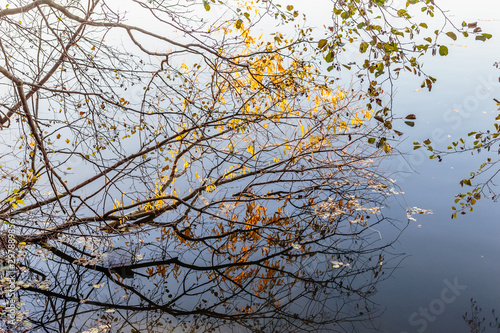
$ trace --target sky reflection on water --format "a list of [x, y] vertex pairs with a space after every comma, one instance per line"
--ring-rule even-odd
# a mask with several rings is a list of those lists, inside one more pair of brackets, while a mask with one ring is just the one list
[[[498, 204], [486, 199], [480, 200], [472, 212], [451, 221], [454, 195], [460, 192], [459, 180], [468, 176], [471, 171], [475, 171], [486, 158], [498, 159], [498, 152], [482, 153], [478, 156], [472, 156], [468, 153], [446, 157], [442, 163], [427, 158], [424, 149], [412, 151], [413, 141], [422, 141], [429, 138], [439, 147], [444, 149], [452, 142], [472, 131], [491, 129], [498, 111], [493, 98], [500, 98], [500, 70], [493, 67], [493, 63], [499, 60], [498, 52], [500, 44], [500, 22], [497, 15], [499, 4], [493, 1], [477, 1], [471, 9], [471, 3], [444, 1], [437, 3], [444, 9], [450, 7], [452, 18], [456, 22], [478, 20], [483, 31], [493, 34], [493, 38], [485, 43], [459, 39], [454, 47], [450, 47], [450, 55], [444, 58], [437, 57], [426, 59], [424, 69], [438, 80], [431, 93], [419, 89], [418, 79], [406, 77], [397, 82], [397, 91], [394, 101], [395, 112], [404, 115], [412, 113], [417, 115], [416, 127], [412, 128], [401, 126], [407, 138], [398, 148], [407, 155], [390, 160], [390, 169], [395, 172], [410, 171], [405, 158], [416, 172], [394, 174], [405, 195], [405, 199], [409, 206], [416, 206], [433, 210], [433, 215], [420, 216], [416, 222], [412, 222], [400, 238], [395, 250], [409, 254], [388, 281], [380, 285], [377, 301], [387, 308], [380, 321], [380, 332], [467, 332], [468, 328], [461, 316], [470, 310], [470, 297], [477, 300], [489, 323], [492, 309], [500, 310], [500, 288], [498, 281], [500, 270], [498, 263], [500, 225], [498, 217]], [[444, 280], [451, 281], [455, 279], [467, 288], [453, 301], [440, 310], [438, 301], [445, 285]], [[429, 306], [434, 306], [434, 312], [426, 319], [424, 313]]]

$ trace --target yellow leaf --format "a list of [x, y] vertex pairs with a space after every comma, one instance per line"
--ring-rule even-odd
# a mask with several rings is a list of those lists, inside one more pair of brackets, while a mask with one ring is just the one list
[[247, 146], [247, 152], [248, 152], [253, 155], [252, 156], [254, 155], [254, 148], [252, 143], [248, 143]]

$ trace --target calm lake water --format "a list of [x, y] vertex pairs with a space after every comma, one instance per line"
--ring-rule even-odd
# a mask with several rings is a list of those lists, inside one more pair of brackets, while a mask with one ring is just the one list
[[[500, 19], [498, 15], [500, 5], [497, 1], [483, 0], [474, 2], [458, 1], [435, 1], [444, 9], [450, 9], [449, 16], [453, 22], [478, 22], [485, 32], [493, 34], [493, 38], [485, 43], [472, 40], [459, 40], [451, 47], [449, 56], [429, 58], [424, 61], [426, 71], [439, 80], [431, 92], [418, 90], [420, 81], [413, 78], [404, 78], [397, 83], [394, 110], [401, 115], [413, 113], [418, 117], [415, 128], [400, 128], [408, 137], [398, 148], [407, 155], [391, 160], [389, 169], [395, 172], [394, 178], [405, 193], [405, 200], [408, 205], [433, 210], [434, 214], [419, 216], [416, 222], [411, 222], [395, 246], [395, 252], [408, 254], [390, 278], [379, 285], [379, 293], [375, 299], [386, 311], [378, 321], [378, 332], [470, 332], [462, 317], [467, 311], [470, 315], [470, 299], [474, 298], [483, 310], [479, 317], [486, 316], [486, 326], [492, 318], [491, 309], [500, 310], [500, 267], [499, 263], [500, 243], [500, 224], [498, 204], [484, 199], [477, 203], [474, 212], [452, 220], [451, 216], [454, 197], [461, 189], [458, 182], [477, 169], [486, 158], [498, 159], [498, 152], [483, 153], [478, 156], [467, 154], [446, 157], [442, 163], [428, 159], [424, 150], [413, 151], [412, 141], [422, 141], [428, 138], [443, 150], [452, 142], [474, 130], [491, 129], [499, 112], [493, 98], [500, 98], [500, 70], [493, 67], [493, 63], [500, 60]], [[392, 214], [397, 214], [397, 207], [391, 207]], [[487, 327], [486, 332], [495, 331]], [[411, 173], [409, 165], [415, 170]]]
[[[400, 235], [389, 251], [398, 259], [387, 264], [395, 268], [388, 278], [376, 285], [377, 293], [371, 300], [384, 312], [369, 324], [376, 327], [367, 329], [368, 323], [355, 324], [360, 332], [406, 333], [420, 332], [472, 332], [462, 316], [471, 310], [472, 297], [483, 310], [479, 317], [486, 317], [486, 326], [492, 320], [491, 309], [500, 310], [500, 241], [500, 220], [497, 215], [499, 204], [485, 198], [479, 201], [473, 212], [452, 220], [452, 206], [456, 194], [463, 190], [458, 182], [477, 169], [488, 156], [498, 161], [499, 155], [498, 147], [489, 152], [473, 155], [469, 153], [447, 156], [441, 163], [429, 159], [426, 150], [413, 150], [413, 142], [431, 139], [436, 148], [445, 149], [451, 142], [467, 136], [467, 132], [491, 129], [499, 112], [493, 98], [500, 100], [500, 70], [492, 65], [500, 59], [500, 3], [496, 0], [477, 0], [473, 2], [445, 0], [435, 2], [443, 9], [450, 9], [447, 14], [452, 22], [460, 25], [462, 21], [475, 22], [486, 32], [493, 34], [493, 38], [486, 42], [460, 39], [449, 46], [450, 54], [446, 57], [428, 57], [421, 60], [427, 73], [438, 79], [431, 92], [420, 89], [421, 78], [405, 75], [395, 82], [394, 111], [398, 118], [414, 113], [417, 117], [416, 124], [413, 128], [400, 124], [397, 129], [405, 133], [397, 148], [401, 153], [387, 159], [381, 166], [405, 194], [387, 204], [383, 214], [399, 222], [380, 226], [379, 232], [385, 243]], [[128, 265], [119, 261], [132, 252], [134, 247], [125, 242], [128, 251], [116, 251], [106, 256], [103, 265], [110, 273], [113, 265]], [[146, 280], [139, 288], [146, 289], [153, 286], [143, 268], [132, 272], [128, 271], [112, 271], [131, 281], [135, 273]], [[407, 224], [406, 207], [418, 207], [434, 211], [432, 215], [419, 215]], [[98, 289], [102, 286], [91, 279], [93, 275], [89, 275], [83, 286]], [[193, 298], [179, 304], [187, 308], [199, 301], [196, 289]], [[198, 252], [186, 254], [188, 261], [203, 258]], [[267, 332], [284, 332], [268, 325], [264, 327]], [[165, 298], [171, 297], [168, 285], [165, 279]], [[116, 291], [110, 287], [108, 294], [103, 291], [102, 300]], [[441, 42], [449, 45], [450, 39], [443, 35]], [[339, 268], [339, 262], [331, 261], [333, 268]], [[291, 302], [295, 308], [308, 307]], [[68, 278], [68, 288], [75, 284]], [[84, 316], [76, 320], [82, 322], [88, 319]], [[328, 14], [315, 9], [317, 15]], [[395, 0], [399, 5], [407, 0]], [[485, 332], [497, 332], [487, 327]], [[134, 251], [133, 261], [138, 258]], [[150, 317], [144, 316], [146, 322]]]

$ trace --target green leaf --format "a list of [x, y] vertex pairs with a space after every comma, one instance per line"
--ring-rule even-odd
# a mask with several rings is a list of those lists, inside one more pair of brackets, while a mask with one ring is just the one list
[[211, 8], [208, 2], [209, 1], [204, 0], [203, 3], [203, 5], [206, 11], [209, 11]]
[[367, 50], [369, 45], [367, 44], [369, 43], [364, 42], [360, 44], [360, 51], [361, 53], [365, 53]]
[[376, 138], [369, 138], [368, 141], [369, 144], [374, 144], [376, 140], [374, 139]]
[[331, 50], [330, 53], [329, 51], [325, 58], [325, 60], [329, 63], [333, 61], [333, 54]]
[[403, 17], [410, 18], [406, 10], [405, 9], [401, 9], [397, 11], [397, 15], [400, 17]]
[[242, 25], [243, 22], [240, 18], [236, 23], [235, 25], [237, 29], [240, 29]]
[[412, 121], [405, 121], [405, 124], [411, 127], [414, 127], [415, 123]]
[[439, 49], [439, 53], [441, 56], [445, 56], [448, 55], [448, 48], [446, 46], [442, 45], [442, 47], [441, 45]]
[[456, 34], [450, 31], [451, 32], [447, 32], [446, 35], [452, 39], [455, 40], [457, 40], [457, 38]]
[[321, 39], [318, 43], [318, 48], [321, 49], [327, 44], [327, 40], [325, 39]]

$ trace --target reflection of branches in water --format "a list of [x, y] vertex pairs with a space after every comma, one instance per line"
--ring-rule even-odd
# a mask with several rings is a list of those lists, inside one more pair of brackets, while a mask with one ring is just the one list
[[[317, 239], [300, 242], [300, 238], [294, 239], [298, 243], [274, 244], [274, 249], [252, 242], [261, 252], [242, 261], [231, 260], [219, 254], [224, 246], [217, 246], [205, 236], [199, 243], [193, 235], [182, 240], [190, 243], [184, 247], [180, 244], [161, 246], [156, 243], [142, 243], [139, 248], [146, 258], [137, 261], [137, 251], [126, 252], [121, 266], [106, 267], [109, 260], [83, 266], [76, 264], [81, 253], [61, 242], [58, 247], [46, 244], [45, 249], [50, 252], [44, 271], [49, 271], [47, 278], [52, 281], [50, 291], [28, 286], [23, 292], [35, 299], [42, 299], [42, 305], [33, 302], [30, 316], [35, 328], [63, 327], [82, 324], [82, 320], [100, 318], [102, 326], [118, 322], [123, 328], [154, 332], [152, 322], [157, 324], [159, 333], [166, 327], [175, 326], [197, 331], [196, 327], [201, 327], [206, 331], [226, 330], [230, 327], [244, 327], [253, 332], [273, 332], [275, 328], [297, 331], [311, 331], [355, 321], [373, 319], [378, 313], [369, 299], [384, 274], [384, 261], [388, 260], [382, 247], [376, 247], [378, 234], [365, 235], [362, 229], [370, 230], [362, 227], [359, 234], [349, 238], [329, 232]], [[296, 223], [293, 228], [305, 235], [308, 229]], [[245, 254], [239, 243], [246, 244], [241, 239], [230, 246], [238, 246], [241, 253], [238, 258]], [[340, 221], [335, 226], [338, 231], [344, 227]]]
[[[1, 121], [3, 138], [12, 135], [16, 150], [10, 141], [1, 143], [0, 151], [9, 152], [0, 169], [2, 185], [8, 190], [0, 200], [0, 219], [10, 222], [20, 248], [15, 261], [19, 284], [15, 295], [25, 302], [34, 329], [47, 332], [100, 331], [164, 331], [175, 327], [190, 330], [305, 331], [332, 330], [354, 321], [371, 320], [378, 312], [370, 300], [392, 257], [385, 252], [391, 241], [380, 240], [379, 225], [391, 222], [380, 211], [395, 186], [377, 171], [377, 164], [390, 149], [390, 125], [371, 120], [375, 111], [362, 108], [371, 97], [359, 92], [337, 88], [335, 80], [320, 73], [315, 57], [300, 56], [310, 44], [308, 32], [300, 30], [293, 39], [261, 43], [251, 36], [252, 26], [269, 15], [270, 1], [258, 5], [257, 18], [243, 27], [233, 16], [197, 31], [183, 12], [197, 13], [197, 8], [151, 2], [136, 1], [164, 30], [179, 38], [174, 40], [139, 27], [125, 25], [120, 15], [94, 1], [72, 1], [64, 7], [49, 0], [19, 1], [25, 7], [0, 11], [1, 49], [8, 66], [0, 68], [7, 81], [4, 104], [10, 106]], [[280, 12], [276, 19], [294, 21], [294, 12]], [[109, 35], [123, 37], [130, 45], [115, 42]], [[366, 143], [379, 139], [377, 148]], [[24, 14], [23, 25], [15, 15]]]
[[[483, 316], [483, 312], [482, 308], [477, 305], [477, 301], [472, 298], [470, 300], [471, 306], [470, 313], [466, 312], [462, 317], [467, 324], [469, 328], [471, 333], [480, 333], [486, 331], [486, 324], [487, 318]], [[495, 330], [495, 332], [500, 332], [500, 321], [497, 315], [495, 315], [495, 311], [494, 309], [491, 311], [492, 319], [488, 324], [488, 327]]]

